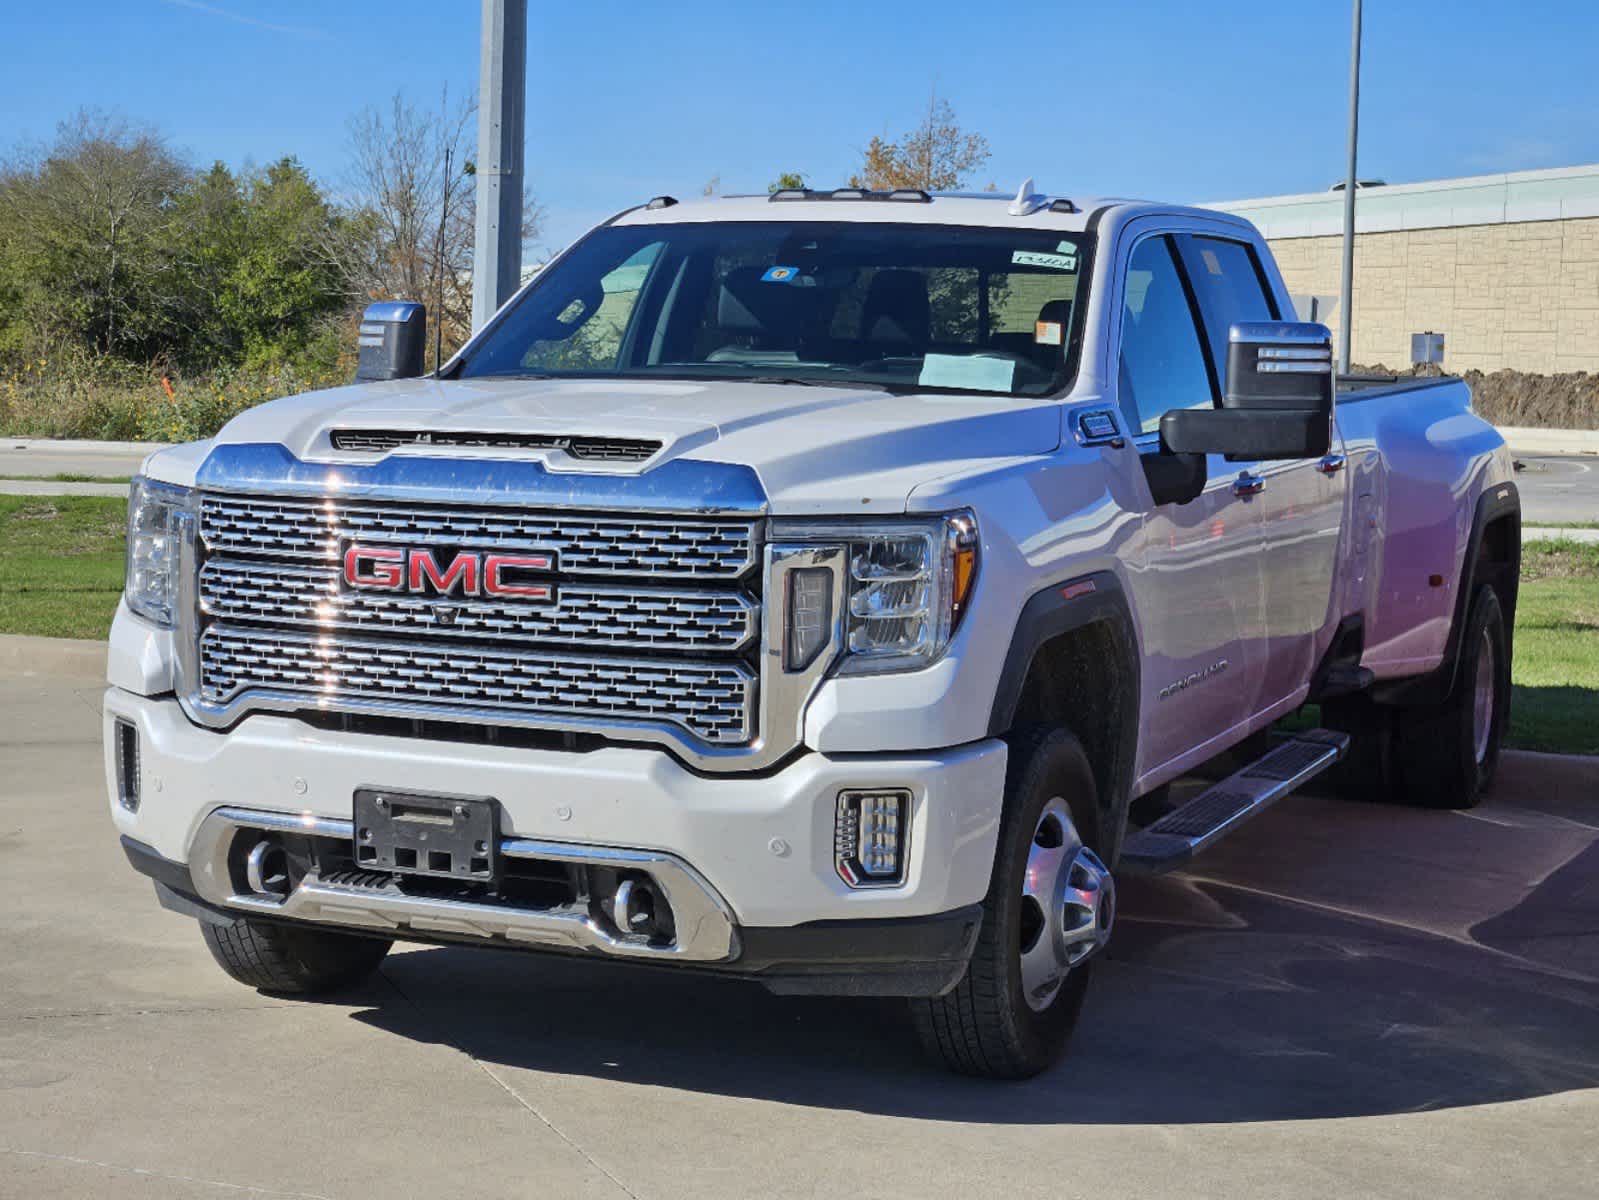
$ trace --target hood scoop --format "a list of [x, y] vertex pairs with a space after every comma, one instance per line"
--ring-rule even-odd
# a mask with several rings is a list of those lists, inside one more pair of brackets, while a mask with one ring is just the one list
[[332, 430], [330, 437], [333, 449], [349, 452], [381, 454], [406, 445], [511, 449], [560, 450], [575, 459], [612, 462], [641, 462], [661, 451], [662, 442], [656, 440], [574, 435], [363, 429]]

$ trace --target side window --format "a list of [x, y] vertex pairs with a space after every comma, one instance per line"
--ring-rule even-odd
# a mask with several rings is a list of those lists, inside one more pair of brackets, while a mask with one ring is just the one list
[[1245, 243], [1215, 237], [1193, 236], [1188, 241], [1188, 271], [1205, 325], [1218, 375], [1224, 375], [1227, 361], [1228, 335], [1231, 325], [1241, 322], [1269, 321], [1278, 319], [1277, 307], [1269, 293], [1253, 249]]
[[1142, 432], [1155, 431], [1164, 412], [1179, 408], [1210, 408], [1214, 403], [1209, 371], [1170, 240], [1164, 236], [1145, 239], [1135, 248], [1128, 267], [1122, 319], [1118, 393], [1120, 405], [1131, 427]]
[[555, 318], [550, 337], [534, 340], [524, 355], [521, 366], [531, 369], [584, 370], [616, 368], [624, 335], [652, 265], [660, 254], [662, 242], [645, 246], [602, 277], [595, 295], [574, 298]]

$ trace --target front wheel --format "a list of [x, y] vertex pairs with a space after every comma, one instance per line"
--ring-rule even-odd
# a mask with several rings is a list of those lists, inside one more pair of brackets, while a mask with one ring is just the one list
[[993, 877], [983, 907], [982, 928], [966, 973], [952, 991], [941, 997], [911, 1002], [918, 1032], [927, 1050], [957, 1073], [1012, 1080], [1035, 1075], [1061, 1057], [1077, 1021], [1089, 981], [1091, 956], [1105, 945], [1115, 918], [1115, 890], [1111, 874], [1089, 846], [1097, 834], [1097, 793], [1092, 772], [1079, 741], [1064, 729], [1033, 729], [1012, 737], [1004, 809]]
[[239, 918], [223, 924], [204, 919], [200, 923], [205, 942], [217, 964], [234, 980], [265, 992], [284, 995], [318, 995], [354, 985], [375, 972], [392, 945], [392, 940]]

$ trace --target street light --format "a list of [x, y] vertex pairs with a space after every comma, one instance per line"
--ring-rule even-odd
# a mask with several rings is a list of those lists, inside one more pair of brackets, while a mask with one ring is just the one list
[[1357, 186], [1357, 161], [1361, 40], [1362, 0], [1353, 0], [1353, 21], [1351, 53], [1347, 175], [1344, 192], [1344, 235], [1341, 292], [1340, 347], [1340, 371], [1346, 375], [1351, 369], [1352, 321], [1352, 301], [1354, 266], [1355, 210]]

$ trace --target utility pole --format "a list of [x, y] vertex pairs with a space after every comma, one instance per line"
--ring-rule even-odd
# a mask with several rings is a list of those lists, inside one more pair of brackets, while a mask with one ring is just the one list
[[1351, 370], [1356, 193], [1361, 45], [1362, 0], [1353, 0], [1353, 21], [1351, 55], [1348, 131], [1348, 157], [1344, 201], [1344, 232], [1341, 298], [1339, 371], [1346, 374]]
[[524, 148], [527, 0], [482, 0], [478, 157], [476, 168], [477, 201], [474, 252], [472, 322], [475, 333], [520, 286], [521, 240], [524, 193]]

